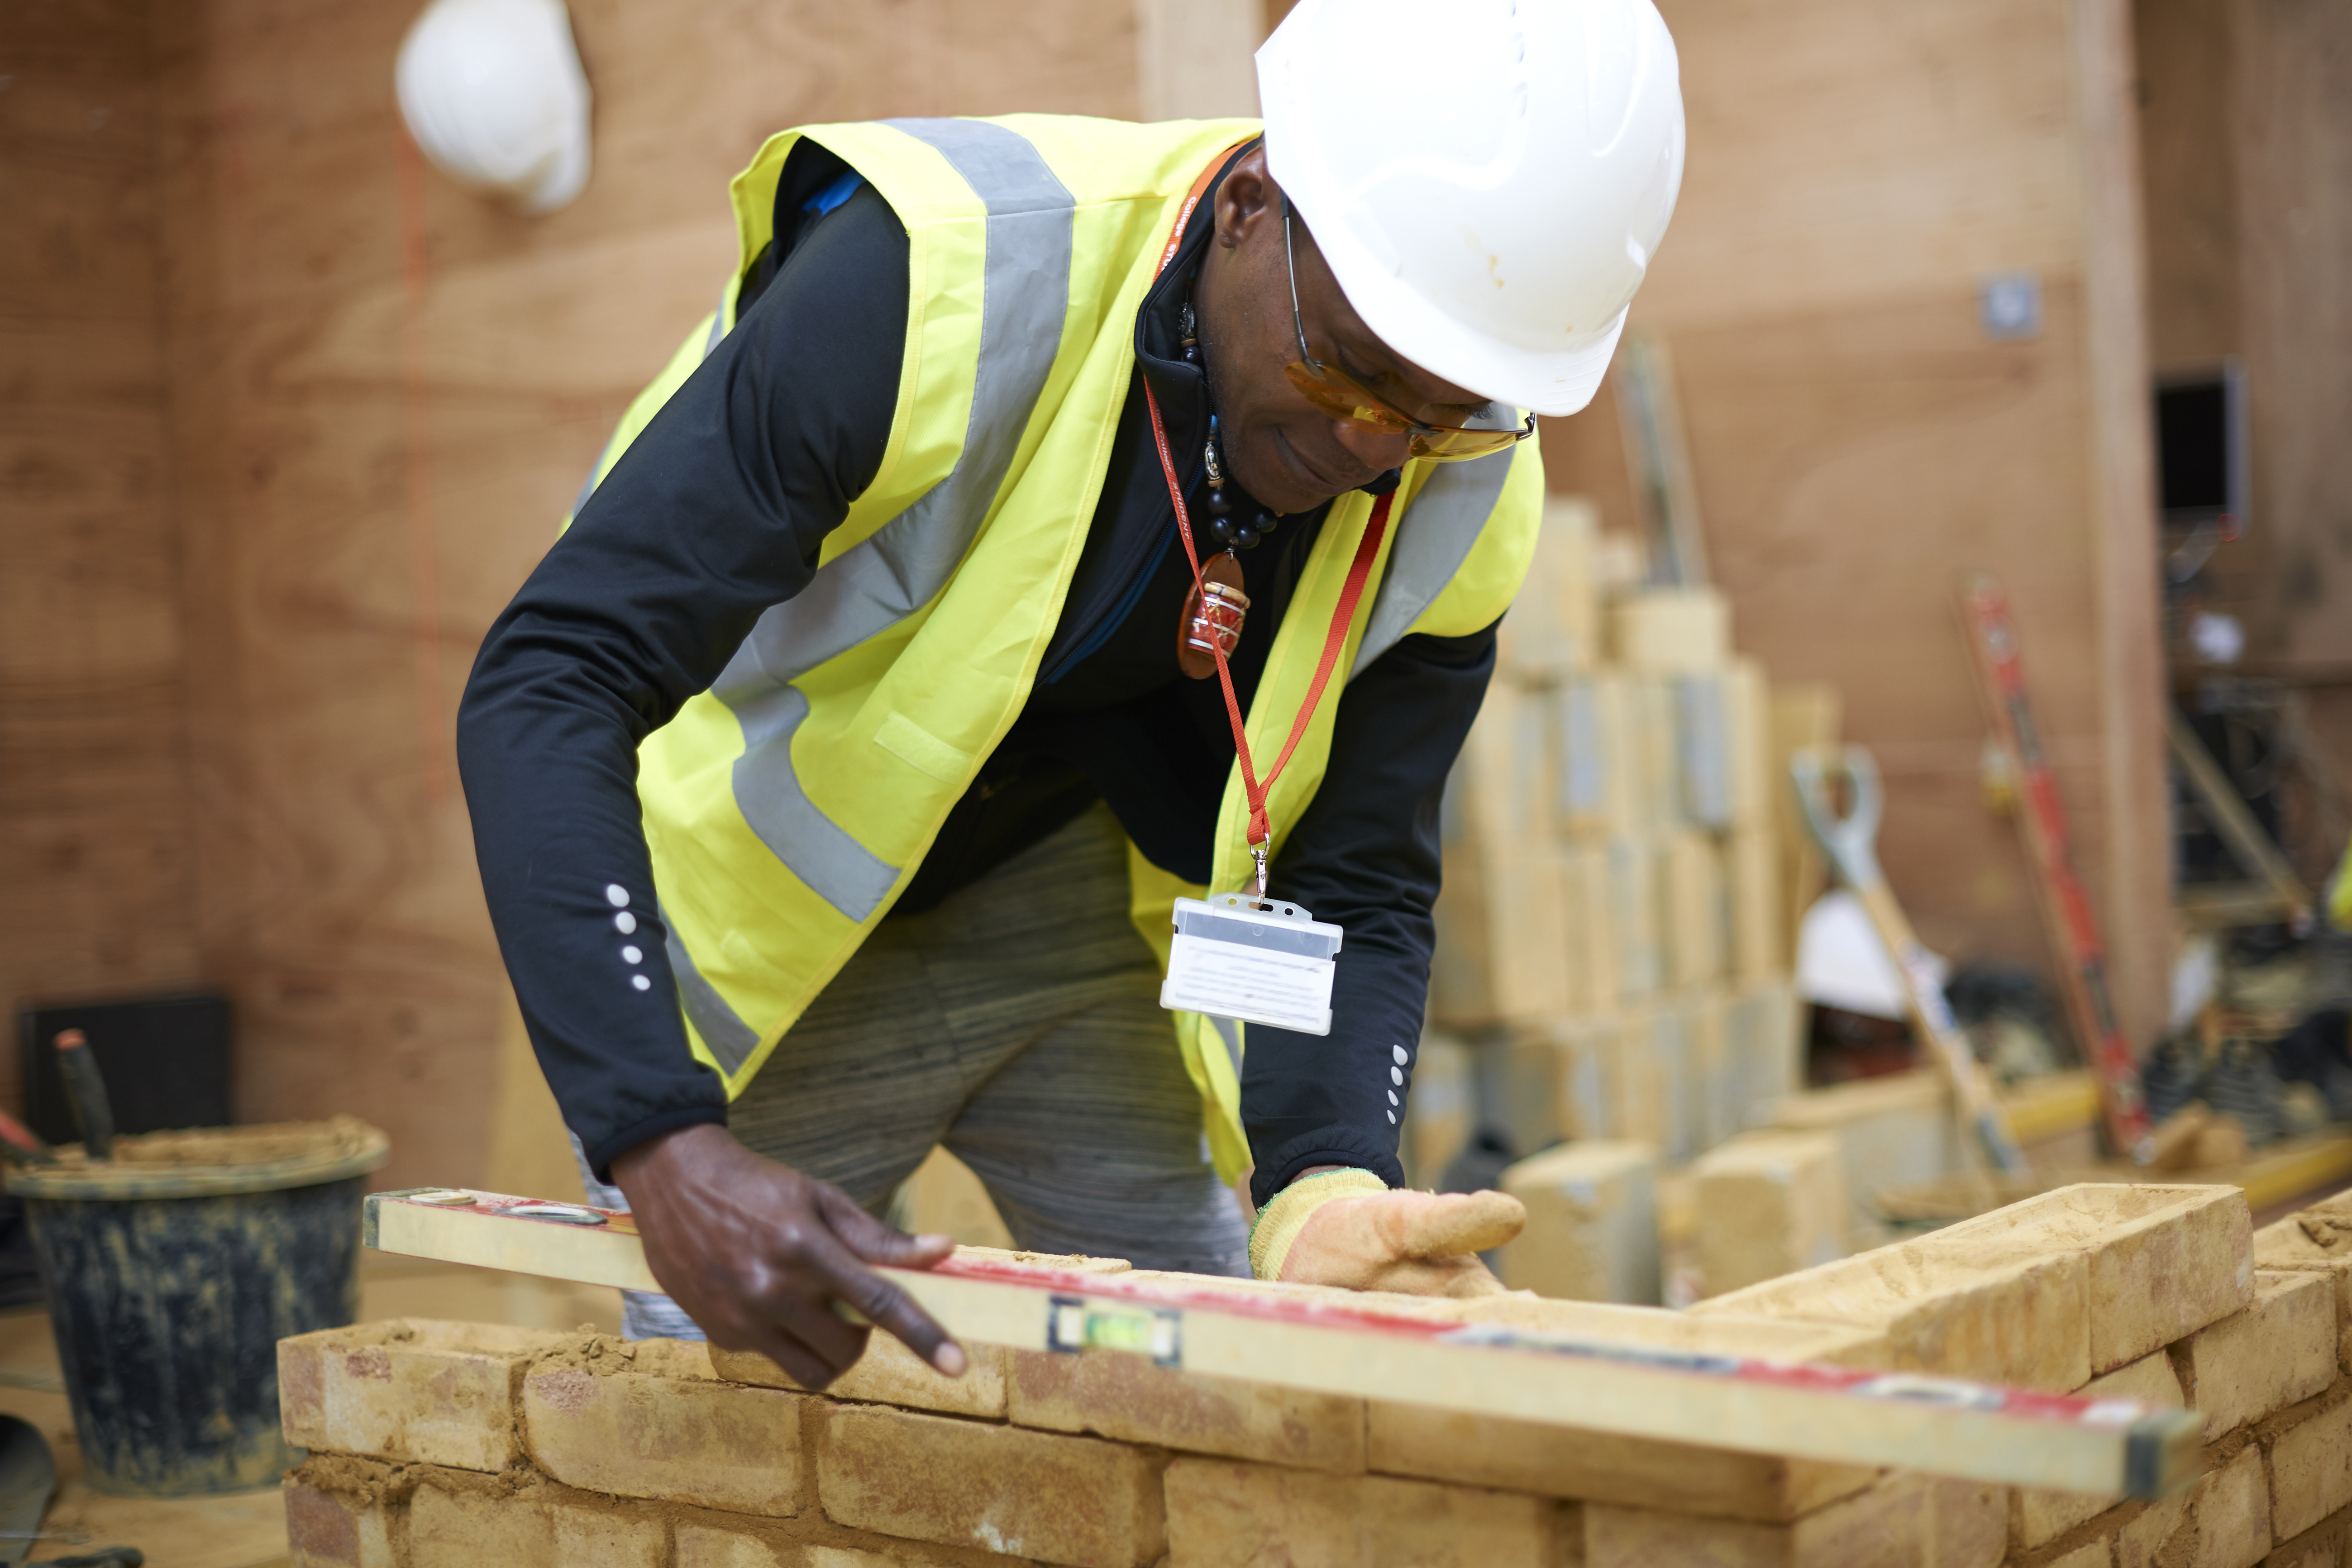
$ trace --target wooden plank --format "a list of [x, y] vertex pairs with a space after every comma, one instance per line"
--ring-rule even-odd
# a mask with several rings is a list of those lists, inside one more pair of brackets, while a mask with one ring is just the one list
[[[200, 976], [177, 544], [171, 510], [155, 124], [144, 10], [89, 5], [11, 9], [6, 21], [0, 147], [10, 216], [0, 227], [0, 548], [8, 564], [0, 573], [0, 1002], [155, 991], [187, 984]], [[14, 1050], [0, 1053], [0, 1105], [21, 1110]]]
[[2340, 541], [2343, 498], [2352, 492], [2352, 378], [2343, 373], [2352, 357], [2352, 106], [2342, 88], [2352, 68], [2352, 8], [2344, 5], [2228, 4], [2227, 90], [2196, 108], [2186, 133], [2228, 142], [2233, 160], [2236, 267], [2243, 353], [2251, 391], [2252, 474], [2251, 653], [2293, 666], [2340, 664], [2352, 657], [2352, 567]]
[[[959, 1337], [1024, 1350], [1144, 1352], [1161, 1364], [1217, 1376], [1747, 1451], [1911, 1468], [1982, 1480], [2151, 1498], [2187, 1484], [2201, 1469], [2201, 1422], [2191, 1414], [2116, 1401], [2087, 1401], [1929, 1378], [1588, 1342], [1494, 1323], [1402, 1315], [1409, 1299], [1381, 1298], [1377, 1306], [1351, 1305], [1344, 1294], [1242, 1290], [1232, 1281], [1080, 1273], [958, 1258], [934, 1270], [881, 1269]], [[392, 1193], [367, 1199], [368, 1242], [381, 1249], [584, 1282], [646, 1288], [651, 1280], [630, 1215], [595, 1209], [605, 1224], [577, 1226], [497, 1213], [521, 1199], [470, 1192], [474, 1205], [452, 1209]]]
[[2164, 768], [2164, 670], [2158, 582], [2147, 307], [2130, 0], [2076, 0], [2069, 8], [2074, 129], [2082, 145], [2076, 167], [2082, 228], [2090, 488], [2088, 517], [2095, 545], [2093, 593], [2107, 858], [2103, 917], [2106, 984], [2121, 1038], [2143, 1047], [2164, 1027], [2172, 954], [2170, 794]]

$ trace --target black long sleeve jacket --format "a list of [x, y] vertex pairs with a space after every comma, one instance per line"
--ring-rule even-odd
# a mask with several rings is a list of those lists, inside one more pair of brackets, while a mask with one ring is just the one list
[[[485, 639], [459, 711], [459, 757], [489, 910], [536, 1052], [565, 1117], [595, 1169], [660, 1131], [726, 1117], [722, 1085], [688, 1051], [651, 900], [640, 901], [645, 1005], [619, 1005], [579, 977], [611, 965], [612, 914], [583, 889], [654, 886], [635, 794], [637, 745], [716, 679], [760, 614], [808, 584], [823, 542], [876, 473], [890, 432], [905, 335], [908, 241], [888, 204], [820, 146], [803, 142], [779, 181], [777, 242], [745, 278], [734, 326], [596, 487]], [[1184, 679], [1175, 662], [1175, 624], [1190, 581], [1141, 396], [1149, 378], [1179, 452], [1201, 452], [1210, 405], [1202, 373], [1181, 362], [1176, 321], [1213, 228], [1199, 223], [1138, 313], [1138, 367], [1081, 561], [1028, 705], [898, 900], [895, 911], [923, 910], [1104, 799], [1147, 858], [1190, 881], [1205, 882], [1233, 742], [1217, 682]], [[1280, 894], [1345, 927], [1328, 1037], [1251, 1026], [1242, 1087], [1258, 1203], [1314, 1163], [1358, 1165], [1401, 1183], [1391, 1066], [1418, 1052], [1439, 876], [1437, 815], [1444, 780], [1480, 703], [1495, 659], [1492, 627], [1467, 637], [1406, 637], [1354, 678], [1340, 696], [1326, 781], [1291, 833], [1276, 871]], [[1253, 609], [1231, 666], [1246, 704], [1325, 510], [1288, 519], [1242, 560]], [[1187, 508], [1203, 492], [1196, 457]]]

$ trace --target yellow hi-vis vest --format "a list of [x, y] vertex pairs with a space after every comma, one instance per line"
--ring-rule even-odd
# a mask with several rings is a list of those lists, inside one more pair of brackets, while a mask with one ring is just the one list
[[[957, 803], [1024, 709], [1085, 542], [1133, 370], [1135, 321], [1183, 198], [1208, 161], [1258, 129], [1246, 120], [1141, 125], [1065, 116], [816, 125], [774, 135], [731, 186], [741, 254], [719, 307], [625, 413], [591, 486], [733, 324], [737, 281], [772, 238], [773, 195], [787, 154], [803, 137], [818, 141], [875, 185], [908, 228], [909, 291], [905, 354], [892, 429], [876, 478], [824, 543], [814, 579], [799, 595], [767, 611], [716, 682], [641, 746], [639, 791], [671, 961], [692, 1047], [736, 1095], [889, 908]], [[1372, 594], [1358, 610], [1339, 667], [1351, 676], [1409, 633], [1464, 636], [1497, 619], [1525, 577], [1541, 510], [1541, 465], [1532, 440], [1495, 458], [1406, 468]], [[1270, 766], [1301, 705], [1372, 501], [1354, 491], [1333, 502], [1273, 647], [1246, 726], [1254, 754]], [[1239, 1026], [1172, 1016], [1219, 1173], [1231, 1181], [1250, 1161], [1238, 1118]], [[1335, 680], [1269, 801], [1276, 849], [1322, 784], [1340, 684]], [[1166, 964], [1172, 898], [1202, 894], [1129, 852], [1135, 923]], [[1238, 887], [1246, 873], [1245, 804], [1236, 766], [1223, 797], [1213, 883]]]

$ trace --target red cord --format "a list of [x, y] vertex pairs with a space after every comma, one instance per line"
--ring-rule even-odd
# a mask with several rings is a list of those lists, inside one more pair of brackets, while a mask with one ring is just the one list
[[[1270, 845], [1270, 827], [1265, 810], [1266, 797], [1305, 733], [1345, 643], [1347, 632], [1384, 537], [1394, 494], [1380, 496], [1351, 563], [1309, 690], [1273, 769], [1262, 783], [1256, 778], [1243, 717], [1221, 638], [1209, 639], [1230, 720], [1250, 812], [1245, 841], [1253, 847]], [[1144, 384], [1152, 430], [1197, 595], [1203, 592], [1202, 567], [1160, 413], [1147, 377]], [[1184, 229], [1218, 170], [1244, 142], [1238, 142], [1214, 157], [1198, 177], [1178, 216], [1156, 272], [1162, 272], [1180, 249]]]

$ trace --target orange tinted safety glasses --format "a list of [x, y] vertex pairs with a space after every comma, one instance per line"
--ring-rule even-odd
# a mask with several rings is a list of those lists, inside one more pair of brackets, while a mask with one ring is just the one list
[[1306, 339], [1298, 300], [1289, 204], [1286, 196], [1284, 216], [1286, 253], [1299, 359], [1286, 366], [1286, 377], [1307, 402], [1323, 413], [1358, 427], [1385, 435], [1408, 434], [1411, 458], [1439, 461], [1460, 460], [1492, 455], [1532, 435], [1537, 425], [1533, 414], [1518, 428], [1482, 429], [1432, 425], [1414, 419], [1394, 407], [1346, 372], [1313, 358]]

